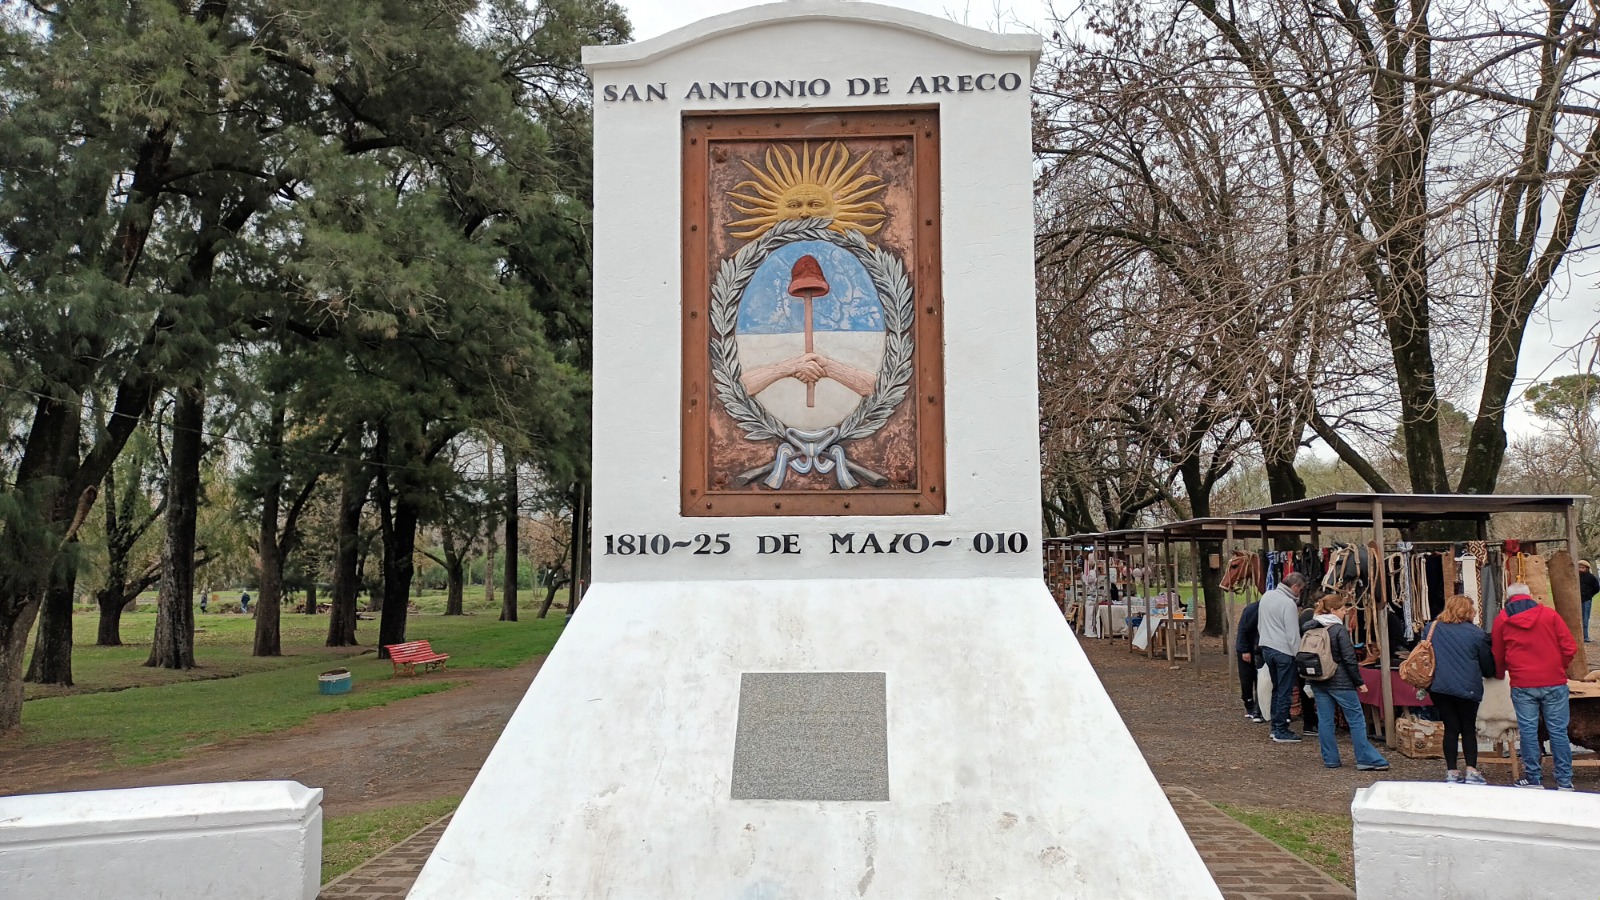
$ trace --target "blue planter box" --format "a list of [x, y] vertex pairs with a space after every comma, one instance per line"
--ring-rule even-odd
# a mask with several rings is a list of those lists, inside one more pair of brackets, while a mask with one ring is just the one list
[[347, 670], [340, 669], [323, 673], [319, 677], [319, 692], [323, 695], [334, 695], [347, 693], [352, 689], [353, 681], [351, 673]]

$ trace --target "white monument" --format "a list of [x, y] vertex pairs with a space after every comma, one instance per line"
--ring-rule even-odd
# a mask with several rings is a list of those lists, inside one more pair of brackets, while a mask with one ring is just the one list
[[718, 16], [649, 41], [585, 51], [595, 86], [596, 174], [595, 273], [594, 585], [519, 707], [409, 896], [415, 900], [529, 898], [1216, 898], [1221, 896], [1043, 584], [1041, 566], [1029, 82], [1042, 45], [1036, 36], [990, 34], [876, 3], [788, 0]]

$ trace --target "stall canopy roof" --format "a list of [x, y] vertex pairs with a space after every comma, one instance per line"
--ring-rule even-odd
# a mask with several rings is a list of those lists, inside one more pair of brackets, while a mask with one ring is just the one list
[[1236, 518], [1316, 520], [1319, 525], [1327, 526], [1335, 522], [1370, 523], [1374, 504], [1381, 504], [1384, 518], [1388, 523], [1429, 521], [1482, 519], [1494, 514], [1535, 512], [1562, 513], [1579, 501], [1588, 499], [1587, 495], [1435, 494], [1334, 493], [1319, 497], [1276, 504], [1236, 513]]
[[1494, 514], [1527, 512], [1562, 513], [1579, 501], [1589, 499], [1588, 495], [1432, 494], [1337, 493], [1237, 512], [1227, 516], [1195, 518], [1151, 527], [1069, 535], [1064, 540], [1077, 544], [1135, 545], [1145, 540], [1200, 539], [1224, 537], [1231, 524], [1238, 538], [1258, 536], [1264, 526], [1270, 536], [1308, 535], [1313, 529], [1371, 528], [1374, 503], [1381, 504], [1384, 521], [1388, 527], [1408, 528], [1419, 522], [1442, 520], [1483, 520]]

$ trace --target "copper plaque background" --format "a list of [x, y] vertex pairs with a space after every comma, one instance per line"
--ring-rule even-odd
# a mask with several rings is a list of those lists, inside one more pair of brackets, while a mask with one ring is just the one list
[[[816, 111], [686, 116], [683, 123], [683, 364], [681, 510], [685, 516], [880, 515], [933, 515], [945, 509], [938, 135], [937, 110], [917, 108], [869, 111]], [[716, 392], [712, 355], [711, 291], [726, 261], [761, 236], [751, 236], [751, 205], [729, 195], [759, 196], [749, 185], [764, 172], [782, 188], [798, 170], [785, 164], [791, 151], [800, 156], [840, 153], [840, 144], [850, 165], [867, 157], [856, 175], [872, 174], [881, 188], [838, 209], [856, 209], [855, 220], [879, 226], [865, 241], [898, 260], [911, 287], [911, 371], [903, 397], [873, 435], [841, 442], [853, 471], [867, 473], [851, 488], [842, 487], [837, 472], [786, 468], [781, 486], [774, 490], [761, 475], [770, 474], [781, 438], [751, 439]], [[786, 387], [791, 398], [801, 389], [797, 380]], [[844, 202], [861, 191], [834, 196]], [[785, 218], [775, 205], [773, 219]]]

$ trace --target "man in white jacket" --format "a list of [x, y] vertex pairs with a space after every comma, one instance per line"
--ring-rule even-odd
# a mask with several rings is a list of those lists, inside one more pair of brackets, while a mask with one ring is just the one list
[[1295, 657], [1300, 645], [1298, 597], [1304, 589], [1306, 578], [1298, 573], [1289, 573], [1277, 586], [1263, 594], [1258, 607], [1258, 630], [1260, 647], [1273, 681], [1271, 704], [1271, 735], [1274, 742], [1300, 742], [1301, 736], [1289, 730], [1292, 699], [1295, 682]]

